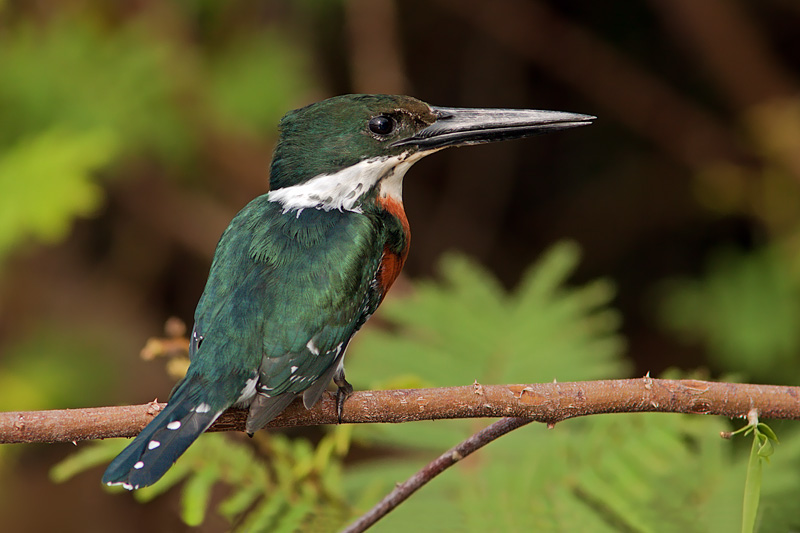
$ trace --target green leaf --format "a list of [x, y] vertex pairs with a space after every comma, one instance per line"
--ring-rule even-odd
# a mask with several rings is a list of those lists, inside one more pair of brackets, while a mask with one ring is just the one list
[[758, 431], [762, 433], [770, 440], [777, 442], [779, 441], [775, 432], [768, 425], [760, 422], [757, 426]]
[[52, 481], [56, 483], [62, 483], [82, 472], [100, 465], [106, 464], [119, 454], [122, 450], [130, 441], [119, 439], [112, 439], [94, 445], [84, 446], [77, 452], [72, 454], [51, 468], [49, 473]]
[[75, 216], [89, 216], [100, 204], [102, 197], [101, 189], [94, 183], [93, 174], [111, 161], [117, 150], [117, 139], [105, 130], [77, 131], [55, 128], [20, 141], [8, 150], [0, 153], [0, 189], [4, 190], [0, 198], [0, 259], [20, 242], [31, 237], [48, 243], [65, 237]]
[[[744, 454], [717, 435], [731, 428], [722, 418], [659, 414], [617, 414], [564, 421], [551, 430], [539, 425], [526, 426], [494, 442], [441, 475], [380, 522], [381, 531], [406, 530], [411, 523], [416, 531], [489, 531], [681, 532], [734, 531], [745, 523], [757, 525], [761, 531], [787, 531], [800, 527], [795, 507], [800, 495], [800, 437], [788, 429], [779, 454], [772, 454], [775, 432], [764, 424], [743, 427], [737, 434], [754, 434], [751, 455]], [[348, 367], [350, 377], [373, 373], [379, 382], [413, 370], [435, 386], [451, 379], [459, 384], [496, 379], [522, 382], [553, 379], [588, 379], [610, 377], [624, 368], [618, 316], [608, 305], [614, 291], [603, 280], [572, 288], [563, 284], [576, 265], [576, 248], [566, 245], [551, 250], [523, 279], [518, 289], [509, 295], [487, 272], [458, 256], [448, 256], [441, 283], [422, 282], [408, 299], [388, 300], [385, 318], [392, 323], [391, 331], [372, 327]], [[203, 435], [158, 484], [139, 493], [188, 479], [183, 496], [195, 506], [185, 512], [189, 520], [199, 521], [208, 510], [208, 492], [213, 482], [232, 486], [232, 495], [217, 508], [241, 531], [334, 529], [367, 508], [446, 449], [489, 423], [483, 419], [359, 427], [334, 428], [315, 448], [306, 439], [292, 440], [282, 434], [259, 434], [249, 443], [217, 434]], [[362, 453], [344, 469], [343, 456], [350, 449], [351, 439]], [[747, 478], [743, 516], [730, 512], [740, 503]], [[762, 476], [762, 460], [770, 459], [769, 475]], [[70, 474], [92, 461], [69, 467]], [[255, 455], [253, 441], [266, 458]]]
[[268, 498], [264, 499], [255, 509], [246, 516], [241, 525], [236, 528], [236, 531], [244, 532], [269, 531], [274, 524], [277, 517], [281, 515], [286, 509], [288, 502], [286, 496], [283, 492], [277, 492]]
[[220, 513], [231, 521], [237, 516], [245, 512], [262, 494], [261, 487], [254, 485], [236, 487], [234, 494], [220, 503], [218, 509]]
[[[183, 481], [180, 516], [187, 525], [200, 525], [209, 511], [211, 491], [216, 484], [225, 484], [232, 488], [232, 494], [218, 505], [217, 511], [234, 525], [236, 531], [289, 530], [316, 516], [327, 516], [329, 527], [335, 527], [351, 517], [350, 509], [341, 497], [342, 475], [342, 454], [332, 452], [343, 435], [326, 435], [321, 440], [325, 461], [315, 459], [315, 451], [306, 439], [291, 440], [280, 434], [271, 435], [267, 438], [260, 434], [256, 439], [264, 439], [269, 450], [270, 465], [256, 456], [250, 444], [219, 433], [203, 434], [158, 482], [151, 486], [134, 491], [133, 496], [139, 502], [150, 501]], [[51, 475], [59, 481], [65, 480], [79, 472], [110, 461], [130, 440], [113, 440], [92, 445], [65, 460], [54, 468]], [[274, 471], [278, 482], [270, 474]]]
[[750, 533], [754, 532], [761, 489], [762, 470], [763, 466], [759, 452], [760, 446], [757, 432], [753, 437], [753, 441], [747, 467], [747, 474], [744, 492], [742, 519], [742, 533]]
[[190, 475], [192, 469], [189, 461], [187, 461], [184, 455], [174, 464], [156, 484], [146, 487], [134, 491], [134, 496], [141, 504], [152, 500], [162, 495], [185, 479]]
[[3, 117], [3, 128], [0, 132], [0, 148], [19, 138], [33, 137], [57, 127], [72, 132], [113, 131], [120, 142], [118, 147], [130, 153], [152, 148], [168, 160], [186, 151], [187, 142], [192, 139], [192, 130], [183, 123], [174, 104], [175, 93], [189, 71], [173, 57], [169, 42], [154, 37], [146, 27], [135, 24], [105, 29], [92, 18], [83, 16], [76, 11], [70, 16], [55, 12], [46, 25], [15, 24], [0, 34], [0, 107]]
[[187, 525], [194, 526], [200, 525], [203, 522], [210, 497], [212, 488], [218, 477], [215, 469], [210, 467], [215, 465], [210, 465], [190, 477], [184, 487], [181, 500], [181, 518]]
[[796, 382], [800, 374], [800, 369], [796, 357], [800, 344], [800, 288], [790, 266], [792, 262], [786, 260], [779, 249], [766, 248], [747, 253], [731, 250], [719, 251], [710, 258], [703, 278], [674, 280], [663, 285], [659, 319], [665, 328], [680, 335], [686, 342], [701, 343], [706, 347], [712, 360], [723, 368], [747, 373], [748, 379], [757, 379], [769, 382]]
[[[563, 381], [621, 376], [626, 366], [621, 357], [624, 342], [618, 332], [620, 325], [619, 314], [608, 306], [615, 292], [607, 281], [593, 282], [580, 287], [569, 287], [564, 284], [576, 267], [579, 254], [574, 243], [562, 243], [551, 248], [524, 275], [516, 291], [508, 294], [493, 276], [464, 257], [452, 254], [444, 256], [441, 263], [441, 282], [420, 281], [409, 298], [388, 298], [378, 312], [380, 317], [393, 323], [392, 331], [369, 327], [353, 342], [348, 359], [348, 376], [369, 376], [373, 385], [390, 383], [393, 377], [415, 375], [420, 382], [435, 386], [452, 386], [474, 383], [514, 383], [558, 380]], [[387, 443], [439, 449], [451, 446], [474, 430], [475, 423], [467, 421], [438, 421], [415, 424], [413, 429], [403, 426], [358, 429], [358, 435]]]
[[[368, 375], [377, 383], [388, 383], [395, 375], [416, 375], [419, 381], [434, 386], [463, 385], [477, 380], [482, 383], [522, 383], [540, 381], [606, 378], [624, 373], [625, 365], [621, 358], [624, 343], [619, 333], [620, 315], [608, 307], [614, 293], [611, 283], [601, 280], [578, 287], [564, 285], [579, 261], [578, 246], [567, 242], [550, 248], [523, 276], [517, 289], [509, 294], [492, 275], [460, 255], [446, 255], [441, 262], [441, 282], [416, 282], [410, 298], [388, 298], [378, 314], [393, 324], [391, 331], [369, 328], [354, 343], [348, 361], [349, 377]], [[389, 531], [405, 523], [425, 524], [430, 516], [430, 527], [418, 526], [422, 531], [435, 529], [445, 522], [454, 530], [541, 530], [546, 524], [563, 523], [585, 531], [576, 518], [592, 515], [592, 508], [574, 496], [569, 497], [577, 509], [570, 508], [564, 517], [551, 515], [553, 508], [566, 503], [536, 489], [542, 471], [569, 464], [553, 458], [569, 448], [565, 441], [539, 428], [521, 429], [480, 451], [475, 463], [466, 461], [424, 488], [425, 494], [410, 499], [381, 522]], [[348, 493], [355, 494], [359, 488], [377, 498], [446, 449], [489, 423], [481, 420], [447, 421], [355, 428], [355, 440], [430, 450], [401, 456], [392, 461], [372, 462], [345, 470]], [[551, 487], [565, 484], [554, 472]]]
[[270, 529], [276, 533], [292, 533], [298, 531], [302, 531], [301, 524], [313, 513], [315, 501], [313, 495], [308, 495], [298, 500], [292, 502], [287, 511], [280, 518], [277, 525]]
[[759, 458], [763, 459], [768, 462], [770, 457], [774, 452], [774, 447], [770, 439], [765, 436], [761, 435], [759, 437], [760, 444], [758, 450], [758, 454]]
[[[440, 476], [384, 519], [380, 525], [390, 532], [412, 522], [419, 532], [440, 530], [443, 523], [457, 531], [594, 531], [681, 532], [731, 531], [741, 526], [740, 518], [729, 511], [742, 497], [748, 458], [735, 455], [730, 443], [717, 437], [727, 426], [722, 419], [681, 415], [639, 414], [597, 417], [563, 422], [552, 431], [532, 425], [507, 435]], [[366, 374], [388, 382], [392, 373], [416, 372], [421, 380], [437, 385], [470, 383], [473, 377], [484, 383], [606, 378], [619, 374], [624, 367], [619, 358], [624, 345], [618, 334], [619, 316], [608, 305], [614, 290], [603, 280], [572, 288], [563, 284], [576, 264], [577, 250], [567, 243], [551, 250], [526, 274], [513, 294], [506, 294], [490, 276], [464, 259], [449, 256], [443, 263], [443, 283], [420, 282], [410, 298], [387, 300], [383, 318], [392, 321], [392, 331], [370, 329], [355, 346], [348, 367], [349, 377]], [[366, 508], [437, 455], [487, 423], [483, 421], [442, 421], [355, 429], [356, 440], [417, 450], [385, 460], [356, 464], [345, 472], [345, 486], [352, 499], [361, 497], [359, 508]], [[780, 480], [772, 474], [763, 487], [763, 493], [800, 495], [800, 485], [784, 452], [776, 460], [785, 464]], [[770, 516], [761, 513], [764, 531], [783, 530], [791, 523], [791, 500], [764, 496], [772, 506]], [[761, 454], [769, 454], [771, 444], [760, 444]], [[792, 454], [794, 462], [800, 455], [799, 444]]]

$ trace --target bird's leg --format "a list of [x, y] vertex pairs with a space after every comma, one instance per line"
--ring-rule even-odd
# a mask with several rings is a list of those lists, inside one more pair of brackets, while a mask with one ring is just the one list
[[338, 423], [341, 424], [342, 422], [343, 407], [346, 400], [353, 392], [353, 386], [346, 380], [343, 366], [340, 366], [334, 374], [333, 379], [338, 388], [336, 396]]

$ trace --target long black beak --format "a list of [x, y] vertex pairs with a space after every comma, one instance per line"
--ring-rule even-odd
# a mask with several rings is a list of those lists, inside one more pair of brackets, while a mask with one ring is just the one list
[[527, 137], [553, 131], [587, 125], [597, 118], [589, 115], [564, 112], [539, 110], [490, 109], [432, 107], [433, 111], [438, 117], [434, 123], [408, 138], [395, 142], [393, 146], [415, 145], [425, 150], [464, 145], [485, 143]]

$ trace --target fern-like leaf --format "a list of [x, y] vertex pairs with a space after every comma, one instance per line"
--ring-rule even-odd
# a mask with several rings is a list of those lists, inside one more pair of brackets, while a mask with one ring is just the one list
[[[594, 282], [581, 287], [569, 287], [564, 284], [577, 266], [579, 253], [575, 244], [563, 243], [552, 248], [526, 273], [515, 292], [507, 293], [493, 276], [466, 258], [450, 254], [441, 259], [441, 282], [424, 281], [417, 283], [411, 298], [388, 298], [379, 313], [394, 324], [392, 331], [370, 327], [355, 339], [348, 361], [348, 376], [371, 376], [373, 388], [397, 384], [396, 375], [413, 376], [405, 381], [435, 386], [449, 386], [469, 384], [476, 380], [481, 383], [509, 383], [606, 378], [621, 375], [626, 367], [621, 357], [624, 343], [617, 331], [620, 324], [619, 314], [607, 306], [615, 294], [607, 281]], [[440, 449], [450, 446], [473, 431], [476, 423], [467, 421], [442, 421], [416, 424], [413, 430], [403, 426], [359, 429], [357, 436], [369, 436], [382, 442]]]
[[[232, 494], [218, 505], [217, 511], [229, 520], [236, 531], [292, 531], [321, 512], [337, 519], [332, 527], [341, 524], [352, 515], [350, 508], [334, 488], [341, 486], [341, 450], [348, 450], [340, 441], [343, 437], [332, 433], [323, 438], [315, 450], [305, 439], [291, 440], [282, 435], [259, 434], [256, 439], [264, 442], [268, 460], [258, 457], [250, 444], [215, 433], [202, 435], [158, 483], [134, 492], [135, 498], [142, 502], [151, 500], [183, 482], [181, 500], [181, 519], [189, 525], [200, 525], [208, 512], [211, 492], [216, 483], [231, 487]], [[54, 467], [51, 475], [58, 481], [64, 481], [83, 470], [106, 462], [119, 452], [124, 441], [105, 441], [86, 448]], [[316, 449], [322, 450], [323, 456], [317, 456]]]

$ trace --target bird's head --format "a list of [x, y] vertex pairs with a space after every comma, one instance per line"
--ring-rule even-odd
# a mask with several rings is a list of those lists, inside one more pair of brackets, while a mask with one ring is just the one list
[[434, 107], [412, 97], [391, 95], [346, 95], [331, 98], [290, 112], [280, 122], [280, 138], [274, 154], [271, 169], [271, 200], [281, 202], [286, 209], [320, 208], [356, 210], [362, 196], [378, 187], [381, 193], [399, 197], [403, 176], [409, 167], [424, 156], [446, 147], [484, 143], [530, 136], [546, 132], [589, 124], [595, 117], [580, 114], [537, 110], [477, 109]]

